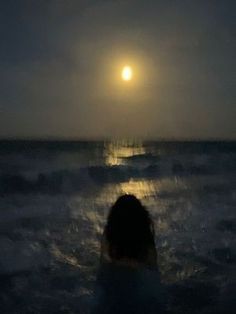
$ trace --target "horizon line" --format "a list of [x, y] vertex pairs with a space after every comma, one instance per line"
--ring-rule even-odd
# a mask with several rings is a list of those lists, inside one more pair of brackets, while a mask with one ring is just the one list
[[177, 138], [173, 137], [74, 137], [52, 136], [31, 136], [33, 137], [27, 136], [17, 136], [1, 137], [0, 135], [0, 142], [7, 141], [22, 141], [28, 142], [26, 141], [44, 142], [42, 141], [49, 142], [95, 142], [104, 141], [102, 142], [108, 141], [119, 142], [124, 141], [128, 142], [143, 141], [178, 142], [235, 142], [236, 138], [211, 137], [205, 137], [207, 138], [199, 137], [181, 137]]

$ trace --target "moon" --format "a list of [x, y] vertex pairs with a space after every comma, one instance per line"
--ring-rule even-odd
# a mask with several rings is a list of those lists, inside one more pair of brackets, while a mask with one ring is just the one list
[[132, 68], [129, 66], [127, 65], [123, 67], [122, 71], [121, 76], [124, 81], [130, 81], [132, 79], [133, 73]]

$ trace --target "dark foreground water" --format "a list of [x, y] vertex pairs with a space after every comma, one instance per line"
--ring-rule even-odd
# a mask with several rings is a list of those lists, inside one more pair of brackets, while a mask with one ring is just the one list
[[170, 313], [235, 313], [236, 305], [236, 142], [134, 142], [130, 141], [108, 142], [46, 142], [0, 141], [0, 313], [88, 313], [95, 299], [94, 286], [99, 259], [100, 239], [109, 207], [121, 193], [133, 193], [147, 206], [154, 220], [156, 228], [156, 240], [162, 282], [166, 286], [169, 297], [168, 306]]

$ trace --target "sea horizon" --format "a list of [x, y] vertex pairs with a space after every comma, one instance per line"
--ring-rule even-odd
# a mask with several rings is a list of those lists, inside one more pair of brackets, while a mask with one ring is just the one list
[[236, 138], [207, 137], [206, 138], [200, 137], [180, 137], [182, 138], [176, 137], [79, 137], [47, 136], [41, 136], [37, 137], [23, 136], [18, 137], [18, 136], [4, 136], [0, 138], [0, 142], [16, 142], [14, 141], [23, 142], [105, 142], [109, 141], [116, 142], [135, 142], [139, 141], [146, 142], [236, 142]]

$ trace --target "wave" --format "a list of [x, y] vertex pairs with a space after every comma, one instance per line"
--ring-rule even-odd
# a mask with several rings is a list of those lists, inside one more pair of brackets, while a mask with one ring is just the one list
[[93, 167], [82, 168], [75, 170], [64, 170], [54, 171], [50, 173], [39, 173], [35, 179], [30, 179], [22, 174], [2, 174], [0, 177], [0, 194], [23, 193], [23, 194], [32, 193], [56, 194], [63, 193], [75, 193], [81, 190], [89, 187], [94, 184], [101, 185], [109, 183], [116, 183], [125, 181], [132, 177], [137, 178], [142, 175], [133, 168], [122, 166], [103, 167], [101, 166], [91, 166]]
[[190, 176], [198, 176], [213, 175], [221, 173], [225, 174], [235, 170], [235, 164], [230, 165], [229, 163], [220, 166], [216, 163], [208, 164], [210, 163], [196, 164], [193, 162], [184, 162], [169, 160], [162, 161], [160, 160], [158, 164], [154, 163], [140, 167], [133, 165], [98, 166], [92, 166], [69, 170], [67, 169], [63, 169], [46, 173], [42, 172], [38, 173], [34, 179], [30, 179], [23, 173], [12, 174], [12, 172], [1, 173], [0, 178], [0, 195], [15, 193], [21, 193], [25, 194], [30, 193], [58, 194], [63, 193], [76, 193], [82, 190], [91, 188], [91, 186], [98, 185], [98, 186], [110, 183], [119, 183], [128, 181], [131, 179], [157, 179], [161, 177], [173, 176], [174, 177], [179, 176], [183, 177]]

